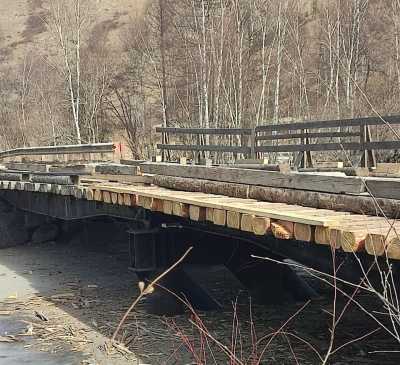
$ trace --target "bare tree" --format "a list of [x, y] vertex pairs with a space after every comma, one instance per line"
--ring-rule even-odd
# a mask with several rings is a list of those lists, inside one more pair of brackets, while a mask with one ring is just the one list
[[62, 65], [57, 68], [63, 76], [66, 84], [66, 89], [68, 90], [70, 106], [72, 111], [73, 122], [76, 135], [76, 139], [79, 144], [82, 142], [80, 119], [81, 91], [81, 60], [82, 34], [87, 28], [88, 23], [89, 5], [87, 0], [55, 0], [50, 3], [50, 9], [49, 14], [45, 21], [48, 29], [54, 37], [57, 46], [61, 53], [62, 61]]

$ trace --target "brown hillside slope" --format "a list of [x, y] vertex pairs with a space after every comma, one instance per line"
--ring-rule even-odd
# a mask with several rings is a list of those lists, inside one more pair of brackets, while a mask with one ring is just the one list
[[[47, 6], [51, 0], [0, 0], [0, 67], [9, 66], [13, 66], [19, 64], [30, 50], [39, 50], [41, 53], [46, 50], [46, 41], [49, 35], [42, 20], [46, 13]], [[112, 47], [118, 48], [120, 45], [120, 39], [125, 27], [137, 13], [142, 10], [146, 0], [89, 0], [96, 9], [96, 17], [92, 19], [90, 42], [93, 46], [98, 42], [106, 41]]]

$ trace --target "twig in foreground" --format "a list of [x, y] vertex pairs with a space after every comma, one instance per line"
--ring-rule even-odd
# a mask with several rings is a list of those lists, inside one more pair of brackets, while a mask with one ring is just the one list
[[111, 339], [112, 342], [114, 342], [117, 335], [126, 319], [130, 313], [141, 299], [146, 295], [152, 292], [155, 285], [164, 277], [181, 263], [186, 257], [193, 248], [194, 247], [190, 247], [177, 261], [166, 270], [158, 276], [152, 281], [151, 281], [149, 285], [141, 291], [139, 295], [134, 301], [128, 309], [123, 316], [116, 329]]

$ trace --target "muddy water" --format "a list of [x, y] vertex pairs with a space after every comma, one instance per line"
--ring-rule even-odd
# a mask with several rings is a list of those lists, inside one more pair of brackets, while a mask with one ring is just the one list
[[[83, 356], [72, 353], [52, 353], [40, 352], [32, 348], [26, 348], [26, 346], [32, 344], [33, 341], [29, 341], [10, 343], [0, 343], [0, 365], [19, 365], [23, 364], [48, 365], [67, 365], [78, 364], [85, 360]], [[21, 321], [26, 319], [13, 314], [11, 317], [0, 317], [0, 336], [9, 336], [7, 335], [17, 336], [25, 331], [27, 325]]]
[[[193, 316], [186, 315], [169, 318], [161, 318], [147, 315], [140, 311], [133, 313], [123, 327], [119, 337], [130, 349], [107, 349], [106, 344], [127, 307], [138, 294], [136, 277], [128, 269], [128, 258], [125, 252], [116, 250], [113, 245], [84, 247], [78, 244], [63, 245], [51, 243], [37, 246], [26, 246], [0, 250], [0, 311], [10, 311], [11, 315], [0, 315], [0, 335], [17, 334], [26, 331], [26, 321], [34, 324], [34, 336], [20, 337], [21, 343], [0, 344], [0, 364], [103, 364], [107, 365], [144, 364], [194, 364], [204, 357], [211, 364], [227, 364], [227, 358], [218, 346], [204, 338], [193, 323]], [[250, 303], [246, 293], [227, 271], [219, 266], [200, 271], [204, 273], [202, 281], [223, 305], [223, 312], [199, 313], [202, 324], [213, 337], [235, 351], [243, 364], [249, 365], [253, 356], [260, 356], [261, 350], [269, 342], [261, 338], [280, 328], [303, 304], [299, 303], [265, 307]], [[285, 326], [287, 335], [276, 336], [265, 351], [263, 364], [318, 364], [322, 362], [309, 343], [322, 357], [328, 349], [332, 307], [332, 299], [326, 291], [322, 297], [312, 302]], [[377, 350], [397, 350], [396, 344], [381, 331], [361, 342], [357, 342], [348, 346], [333, 357], [331, 363], [336, 365], [355, 364], [377, 364], [388, 365], [400, 363], [398, 353], [372, 353]], [[338, 328], [335, 344], [339, 346], [374, 329], [376, 325], [354, 307], [349, 307]], [[33, 314], [35, 310], [44, 314], [49, 321], [42, 321]], [[298, 341], [294, 336], [301, 337], [305, 342]], [[338, 309], [342, 308], [345, 303], [338, 303]], [[50, 329], [54, 335], [49, 336]]]
[[0, 365], [19, 365], [23, 364], [30, 365], [28, 364], [37, 365], [73, 365], [81, 363], [81, 359], [73, 354], [51, 354], [36, 352], [37, 351], [23, 349], [20, 345], [6, 345], [0, 344]]

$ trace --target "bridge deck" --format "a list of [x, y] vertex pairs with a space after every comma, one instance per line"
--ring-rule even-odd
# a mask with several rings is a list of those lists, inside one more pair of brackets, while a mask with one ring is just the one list
[[400, 228], [400, 220], [388, 220], [382, 217], [376, 217], [324, 209], [319, 209], [287, 204], [258, 201], [253, 199], [233, 198], [225, 196], [198, 192], [189, 192], [172, 190], [152, 185], [144, 185], [89, 181], [79, 185], [68, 185], [48, 184], [19, 181], [0, 181], [0, 189], [23, 190], [34, 192], [68, 195], [78, 199], [95, 200], [110, 204], [129, 206], [139, 206], [149, 210], [192, 220], [206, 222], [252, 233], [259, 236], [273, 235], [278, 238], [288, 240], [288, 245], [294, 239], [327, 246], [327, 250], [331, 246], [351, 253], [365, 251], [370, 254], [380, 256], [387, 254], [389, 258], [400, 259], [400, 245], [398, 237], [395, 231]]

